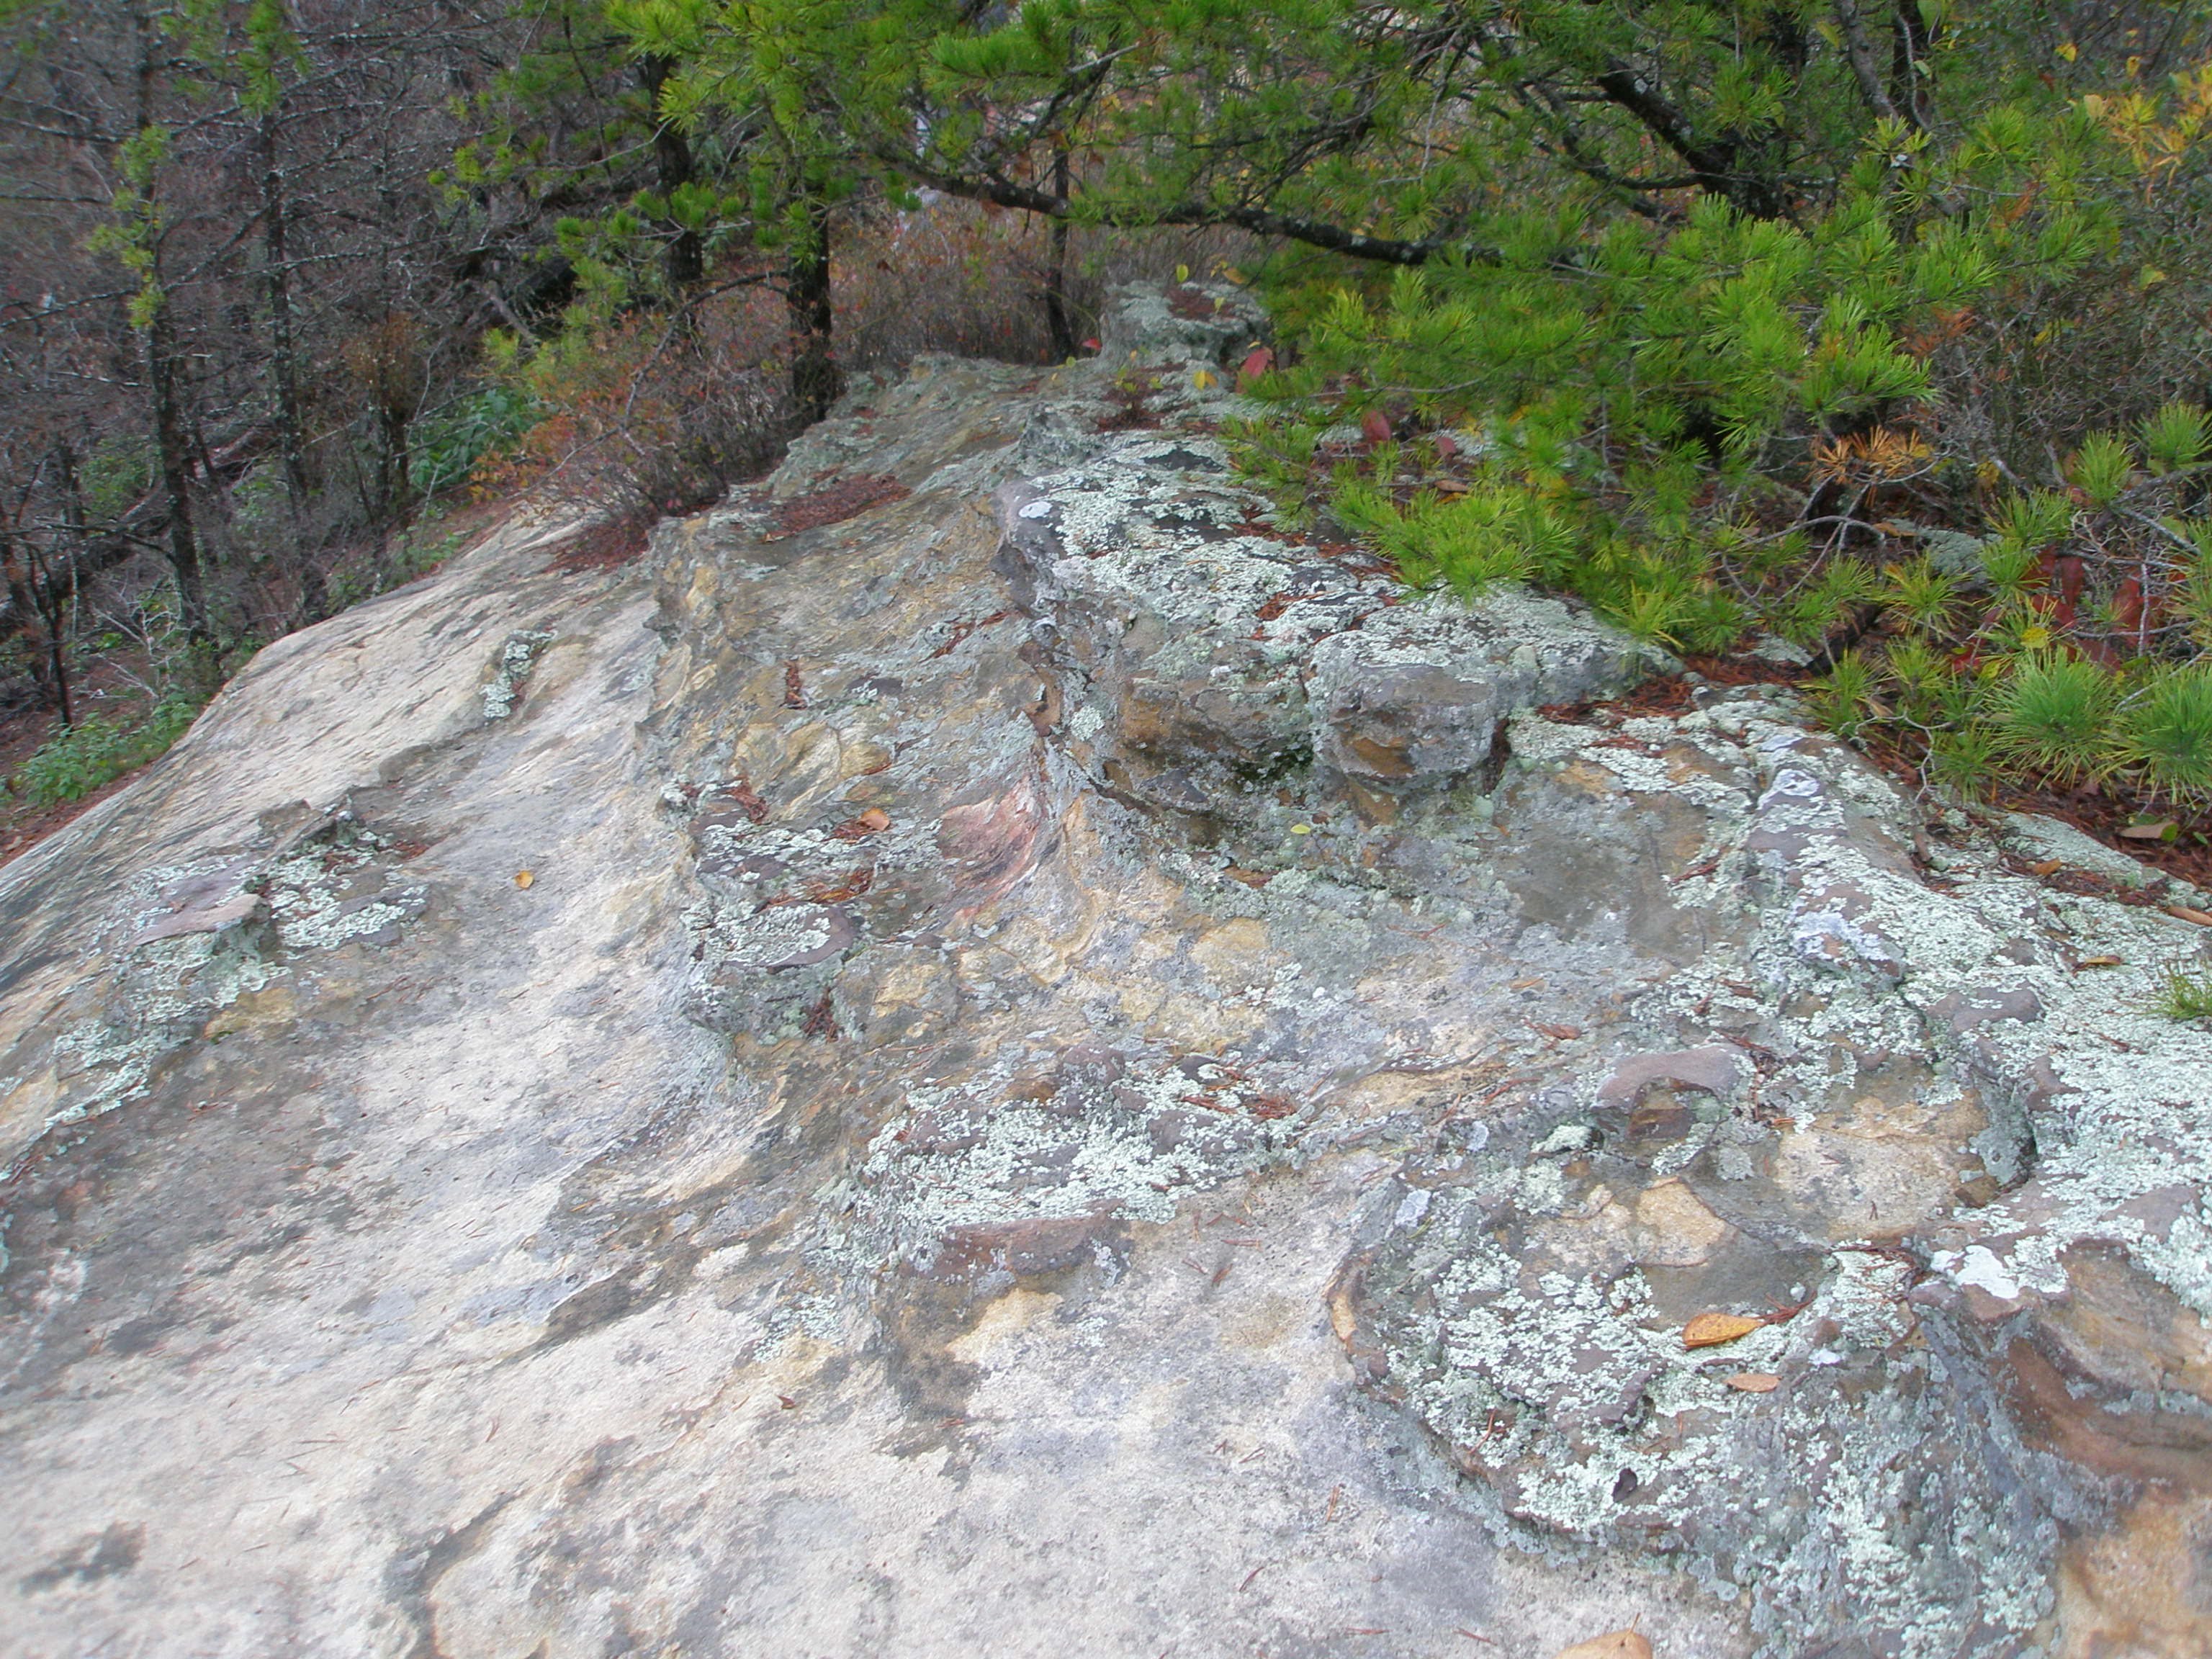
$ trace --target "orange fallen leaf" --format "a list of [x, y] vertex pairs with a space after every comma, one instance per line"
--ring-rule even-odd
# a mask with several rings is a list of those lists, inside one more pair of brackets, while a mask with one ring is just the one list
[[526, 869], [517, 872], [514, 878], [515, 885], [520, 889], [526, 890], [532, 885], [534, 879], [533, 872]]
[[2212, 927], [2212, 914], [2185, 906], [2174, 905], [2166, 907], [2169, 915], [2200, 926]]
[[854, 841], [888, 829], [891, 821], [888, 814], [878, 808], [872, 808], [831, 830], [831, 834], [840, 840]]
[[1723, 1379], [1727, 1385], [1741, 1391], [1761, 1394], [1772, 1391], [1780, 1386], [1781, 1378], [1773, 1374], [1750, 1372], [1739, 1372]]
[[1649, 1640], [1634, 1629], [1623, 1629], [1571, 1646], [1554, 1656], [1554, 1659], [1653, 1659], [1653, 1650]]
[[1710, 1312], [1697, 1316], [1688, 1322], [1682, 1333], [1685, 1347], [1699, 1348], [1723, 1345], [1735, 1340], [1762, 1326], [1765, 1322], [1758, 1318], [1733, 1314]]
[[2063, 866], [2063, 860], [2057, 859], [2051, 859], [2033, 863], [2029, 867], [2033, 873], [2039, 877], [2052, 874]]

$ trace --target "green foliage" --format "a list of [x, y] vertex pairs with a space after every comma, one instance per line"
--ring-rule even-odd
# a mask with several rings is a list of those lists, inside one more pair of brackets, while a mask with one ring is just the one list
[[2112, 674], [2092, 661], [2060, 656], [2038, 656], [2021, 662], [1996, 696], [1995, 725], [2004, 752], [2061, 783], [2074, 783], [2098, 771], [2108, 756], [2116, 690]]
[[1856, 648], [1840, 653], [1826, 677], [1811, 683], [1812, 707], [1816, 719], [1846, 738], [1857, 736], [1873, 702], [1876, 677], [1872, 667]]
[[2068, 462], [2068, 478], [2094, 507], [2111, 507], [2125, 490], [2135, 471], [2134, 456], [2125, 441], [2115, 434], [2101, 433], [2092, 435]]
[[2170, 1020], [2183, 1022], [2212, 1019], [2212, 969], [2199, 968], [2193, 970], [2179, 963], [2169, 966], [2150, 1004], [2151, 1011]]
[[87, 454], [81, 481], [87, 511], [100, 520], [119, 518], [152, 485], [155, 458], [151, 445], [140, 437], [106, 438], [91, 447]]
[[530, 428], [539, 416], [539, 406], [527, 391], [513, 384], [493, 384], [462, 398], [447, 410], [417, 418], [409, 428], [413, 449], [410, 478], [422, 495], [431, 497], [469, 480], [483, 458], [507, 447]]
[[330, 577], [330, 594], [337, 608], [343, 609], [399, 587], [425, 574], [461, 550], [462, 538], [456, 532], [441, 530], [434, 513], [409, 526], [389, 546], [381, 564], [363, 558], [337, 570]]
[[[1839, 9], [1813, 0], [1522, 3], [1068, 0], [985, 9], [949, 0], [768, 0], [738, 9], [712, 0], [547, 0], [563, 19], [612, 27], [650, 90], [623, 106], [623, 143], [680, 131], [699, 169], [561, 229], [562, 247], [609, 307], [635, 301], [644, 248], [683, 233], [818, 252], [829, 206], [872, 187], [904, 208], [926, 187], [1100, 226], [1227, 225], [1279, 240], [1258, 270], [1279, 324], [1278, 367], [1250, 388], [1262, 410], [1224, 429], [1241, 466], [1291, 524], [1370, 541], [1413, 587], [1464, 600], [1504, 581], [1565, 591], [1638, 638], [1679, 652], [1724, 653], [1766, 631], [1815, 650], [1831, 666], [1810, 690], [1823, 719], [1955, 788], [2102, 787], [2175, 802], [2212, 801], [2212, 532], [2202, 519], [2212, 416], [2179, 395], [2202, 388], [2209, 291], [2195, 268], [2212, 201], [2196, 149], [2212, 117], [2212, 9], [2191, 0], [2166, 9], [2156, 58], [2081, 50], [2070, 12], [2009, 3]], [[457, 184], [580, 163], [516, 136], [457, 157]], [[1130, 420], [1145, 414], [1141, 373], [1117, 394]], [[2157, 318], [2172, 337], [2137, 349]], [[529, 70], [554, 86], [557, 53]]]
[[2199, 808], [2212, 802], [2212, 666], [2200, 662], [2185, 668], [2159, 672], [2122, 710], [2114, 754], [2119, 764], [2135, 769], [2149, 796]]
[[1939, 732], [1930, 739], [1929, 768], [1933, 781], [1968, 799], [1978, 799], [1988, 793], [2001, 775], [2004, 759], [1996, 733], [1985, 726], [1969, 726], [1961, 729]]
[[2139, 434], [2150, 471], [2160, 475], [2184, 471], [2203, 459], [2209, 445], [2212, 445], [2212, 417], [2206, 410], [2179, 401], [2171, 401], [2140, 422]]
[[1962, 583], [1958, 577], [1936, 568], [1928, 555], [1906, 563], [1889, 567], [1886, 573], [1884, 600], [1899, 617], [1916, 629], [1940, 635], [1947, 631], [1960, 601]]
[[94, 716], [55, 733], [19, 766], [8, 781], [9, 789], [38, 811], [77, 799], [160, 757], [190, 727], [200, 704], [173, 691], [157, 702], [143, 720], [131, 726]]
[[[1296, 471], [1328, 469], [1338, 518], [1367, 526], [1411, 583], [1471, 592], [1490, 580], [1527, 576], [1570, 591], [1638, 636], [1689, 650], [1725, 650], [1755, 626], [1814, 647], [1882, 606], [1911, 629], [1943, 635], [1966, 608], [1967, 580], [1923, 556], [1879, 563], [1863, 552], [1874, 500], [1917, 487], [1942, 464], [1911, 412], [1937, 393], [1926, 340], [1979, 303], [2000, 307], [2035, 285], [2063, 282], [2100, 242], [2100, 212], [2071, 177], [2095, 140], [2086, 126], [2062, 124], [2023, 155], [2001, 110], [1946, 149], [1880, 127], [1830, 205], [1787, 219], [1748, 210], [1742, 192], [1711, 189], [1656, 224], [1558, 194], [1487, 214], [1494, 255], [1434, 261], [1366, 281], [1296, 278], [1275, 289], [1276, 309], [1296, 331], [1297, 362], [1255, 388], [1277, 407], [1273, 441], [1247, 426], [1235, 434], [1243, 464], [1297, 515], [1313, 505]], [[1398, 428], [1478, 434], [1455, 461], [1380, 445], [1316, 443], [1314, 434], [1381, 412]], [[2063, 497], [2029, 496], [2015, 537], [1992, 545], [1997, 585], [2024, 594]], [[2091, 441], [2075, 468], [2113, 500], [2135, 475], [2125, 444]], [[2008, 210], [1984, 216], [1936, 210], [1920, 185], [1996, 195]], [[1914, 191], [1907, 198], [1892, 168], [1863, 164], [1903, 149], [1915, 157]], [[1524, 520], [1513, 496], [1541, 502], [1540, 530], [1502, 530]], [[1449, 511], [1415, 498], [1445, 489], [1464, 505]]]

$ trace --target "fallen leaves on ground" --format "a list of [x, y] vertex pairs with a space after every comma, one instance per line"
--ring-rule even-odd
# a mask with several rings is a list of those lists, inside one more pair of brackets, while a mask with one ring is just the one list
[[890, 823], [890, 816], [880, 809], [872, 808], [834, 829], [831, 833], [837, 840], [855, 841], [879, 832], [888, 828]]
[[1571, 1646], [1554, 1656], [1554, 1659], [1653, 1659], [1653, 1649], [1649, 1640], [1634, 1629], [1623, 1629]]
[[1770, 1393], [1780, 1386], [1781, 1378], [1777, 1375], [1747, 1371], [1731, 1375], [1724, 1379], [1727, 1385], [1738, 1390], [1751, 1393]]
[[534, 875], [532, 871], [526, 869], [517, 872], [514, 878], [514, 884], [518, 889], [527, 890], [534, 884]]
[[1697, 1316], [1688, 1322], [1682, 1333], [1684, 1346], [1689, 1349], [1719, 1346], [1734, 1341], [1761, 1327], [1765, 1322], [1759, 1318], [1733, 1314], [1710, 1312]]

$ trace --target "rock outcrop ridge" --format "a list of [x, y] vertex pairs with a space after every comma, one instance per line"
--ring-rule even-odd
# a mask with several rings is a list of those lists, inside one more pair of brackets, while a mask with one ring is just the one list
[[2158, 975], [2205, 955], [2197, 894], [2069, 894], [2031, 866], [2098, 860], [2056, 826], [1927, 807], [1757, 686], [1617, 701], [1661, 661], [1556, 599], [1504, 590], [1468, 608], [1418, 601], [1348, 549], [1284, 532], [1210, 430], [1261, 319], [1233, 289], [1124, 295], [1100, 365], [1039, 372], [939, 359], [851, 395], [763, 486], [659, 532], [640, 566], [580, 574], [548, 564], [558, 526], [511, 526], [441, 574], [266, 651], [155, 772], [0, 875], [0, 1156], [9, 1165], [0, 1425], [29, 1517], [8, 1547], [6, 1651], [908, 1653], [1449, 1653], [1474, 1632], [1536, 1658], [1633, 1617], [1668, 1656], [2168, 1655], [2212, 1642], [2212, 1277], [2203, 1199], [2212, 1151], [2212, 1036], [2146, 1012]]

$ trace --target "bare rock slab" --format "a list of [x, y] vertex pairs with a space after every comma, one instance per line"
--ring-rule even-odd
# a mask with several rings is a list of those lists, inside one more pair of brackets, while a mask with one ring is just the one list
[[1589, 706], [1664, 663], [1558, 599], [1504, 589], [1467, 608], [1412, 597], [1356, 553], [1285, 532], [1228, 466], [1224, 381], [1267, 325], [1234, 289], [1122, 295], [1104, 364], [1051, 372], [936, 358], [855, 392], [760, 485], [658, 532], [636, 564], [585, 574], [550, 567], [550, 525], [513, 524], [432, 578], [270, 647], [149, 775], [0, 874], [0, 1432], [17, 1522], [0, 1536], [0, 1653], [1334, 1656], [1650, 1651], [1671, 1659], [2166, 1654], [2204, 1650], [2212, 1498], [2210, 1035], [2148, 1013], [2148, 990], [2205, 936], [2155, 908], [2059, 893], [2020, 873], [2022, 826], [1929, 810], [1759, 692], [1662, 718]]

